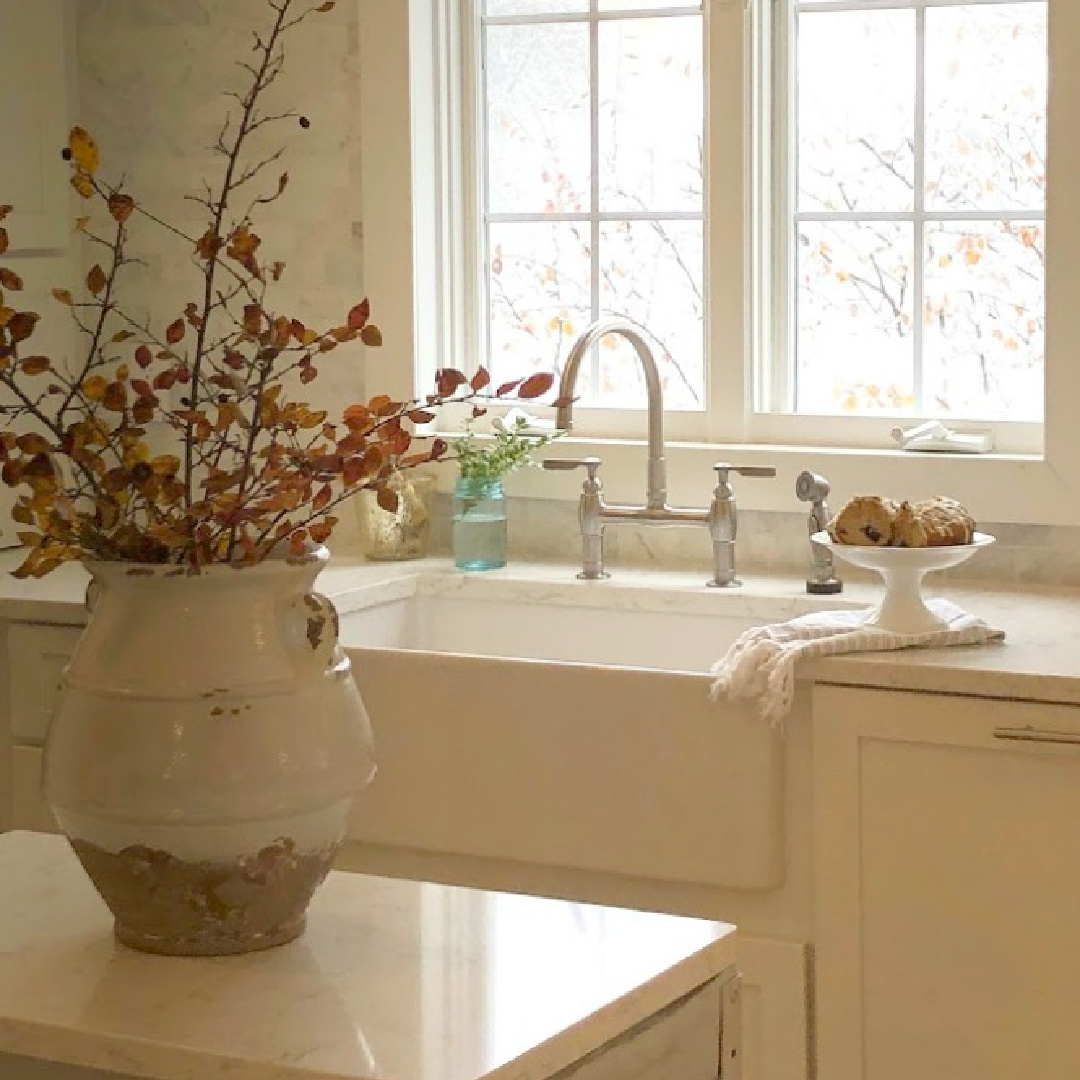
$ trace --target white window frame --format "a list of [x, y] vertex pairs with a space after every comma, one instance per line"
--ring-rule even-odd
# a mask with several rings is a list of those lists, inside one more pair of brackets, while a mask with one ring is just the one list
[[[756, 379], [752, 404], [747, 410], [747, 435], [755, 441], [786, 439], [802, 443], [888, 448], [888, 434], [893, 426], [911, 426], [928, 418], [923, 414], [862, 416], [792, 414], [791, 357], [794, 316], [794, 258], [791, 223], [796, 214], [791, 203], [795, 192], [794, 163], [789, 157], [788, 118], [794, 109], [794, 88], [787, 77], [793, 69], [795, 0], [769, 0], [751, 5], [750, 79], [754, 98], [753, 114], [772, 119], [780, 136], [770, 142], [752, 131], [749, 228], [758, 232], [752, 241], [752, 369]], [[999, 451], [1042, 454], [1044, 424], [1032, 422], [972, 422], [956, 424], [991, 431]], [[926, 9], [961, 5], [972, 0], [880, 0], [880, 6], [890, 10], [905, 9], [915, 12], [918, 48], [925, 48], [922, 38]], [[866, 0], [829, 0], [814, 7], [815, 12], [866, 11]], [[922, 167], [924, 128], [921, 108], [916, 108], [916, 171]], [[934, 213], [926, 218], [958, 221], [975, 215]], [[911, 214], [881, 215], [884, 220], [907, 220]], [[916, 191], [915, 220], [921, 222], [921, 201]], [[1045, 219], [1045, 214], [1009, 214], [1005, 216]], [[785, 317], [770, 317], [784, 304], [789, 308]], [[918, 261], [921, 230], [916, 226], [916, 257]], [[1016, 0], [978, 0], [982, 3], [1010, 3]], [[785, 63], [774, 63], [778, 55], [785, 55]], [[923, 87], [918, 85], [915, 92], [921, 100]], [[921, 307], [916, 296], [915, 311]]]
[[[982, 455], [918, 455], [886, 449], [859, 449], [836, 435], [803, 444], [789, 416], [752, 426], [754, 386], [739, 363], [700, 430], [688, 431], [677, 413], [667, 416], [669, 492], [673, 504], [706, 505], [712, 485], [711, 463], [720, 458], [777, 467], [779, 479], [740, 485], [741, 507], [798, 512], [793, 492], [794, 476], [805, 467], [828, 475], [837, 500], [868, 489], [915, 497], [944, 491], [965, 501], [982, 521], [1080, 525], [1080, 428], [1071, 403], [1080, 401], [1080, 266], [1073, 255], [1080, 242], [1080, 142], [1074, 134], [1080, 124], [1080, 2], [1049, 0], [1051, 95], [1048, 130], [1046, 409], [1043, 452]], [[470, 300], [454, 292], [467, 252], [455, 251], [449, 239], [472, 194], [448, 164], [447, 143], [468, 132], [466, 110], [439, 91], [453, 62], [453, 6], [449, 0], [358, 0], [361, 12], [360, 57], [365, 284], [387, 344], [367, 360], [375, 389], [404, 397], [426, 392], [431, 382], [417, 371], [478, 354], [456, 312]], [[751, 185], [749, 163], [762, 160], [744, 110], [720, 109], [734, 94], [759, 94], [764, 88], [748, 85], [749, 58], [762, 28], [752, 16], [756, 5], [739, 0], [706, 0], [710, 25], [707, 61], [712, 122], [709, 251], [742, 249]], [[710, 260], [711, 307], [705, 347], [719, 365], [746, 354], [749, 302], [760, 303], [747, 272], [714, 258]], [[644, 484], [644, 422], [629, 435], [617, 423], [562, 443], [565, 453], [595, 453], [602, 458], [606, 490], [613, 499], [640, 501]], [[533, 473], [514, 479], [519, 494], [544, 498], [573, 498], [578, 488], [573, 475]], [[731, 144], [745, 147], [743, 160], [720, 149]]]

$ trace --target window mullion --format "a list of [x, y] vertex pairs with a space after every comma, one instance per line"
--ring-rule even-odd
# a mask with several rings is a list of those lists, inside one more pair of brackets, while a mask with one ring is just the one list
[[[599, 144], [600, 140], [599, 36], [598, 0], [590, 0], [589, 47], [590, 79], [590, 161], [591, 165], [590, 186], [590, 261], [591, 273], [590, 290], [591, 320], [598, 320], [600, 311], [600, 166]], [[598, 389], [600, 384], [599, 351], [594, 348], [589, 359], [590, 381], [592, 386]]]
[[913, 182], [913, 203], [914, 215], [912, 245], [913, 273], [912, 315], [913, 389], [917, 412], [925, 412], [926, 400], [924, 365], [924, 329], [923, 314], [926, 260], [924, 256], [925, 234], [925, 164], [926, 134], [925, 53], [926, 7], [920, 4], [915, 11], [915, 76]]

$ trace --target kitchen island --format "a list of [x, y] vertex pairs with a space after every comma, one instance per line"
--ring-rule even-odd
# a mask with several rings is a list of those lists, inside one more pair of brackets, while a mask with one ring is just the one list
[[[333, 871], [314, 899], [306, 933], [294, 943], [247, 956], [223, 958], [170, 958], [137, 953], [113, 940], [111, 918], [63, 839], [43, 834], [12, 832], [0, 836], [0, 1079], [5, 1080], [101, 1080], [136, 1077], [154, 1080], [557, 1080], [714, 1080], [724, 1049], [723, 1011], [738, 1008], [733, 962], [734, 926], [717, 922]], [[726, 1048], [729, 1058], [736, 1050], [729, 1021]]]

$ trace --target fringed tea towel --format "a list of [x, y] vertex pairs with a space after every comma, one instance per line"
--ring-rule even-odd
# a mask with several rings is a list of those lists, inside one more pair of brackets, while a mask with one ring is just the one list
[[827, 656], [851, 652], [895, 650], [900, 648], [982, 644], [1004, 639], [1005, 634], [946, 600], [932, 599], [925, 602], [927, 607], [948, 625], [943, 629], [917, 634], [899, 634], [863, 624], [872, 609], [820, 611], [781, 623], [752, 628], [741, 634], [724, 656], [710, 669], [715, 677], [711, 690], [712, 700], [725, 696], [732, 700], [756, 700], [759, 716], [773, 724], [779, 723], [790, 710], [794, 691], [796, 661], [804, 657]]

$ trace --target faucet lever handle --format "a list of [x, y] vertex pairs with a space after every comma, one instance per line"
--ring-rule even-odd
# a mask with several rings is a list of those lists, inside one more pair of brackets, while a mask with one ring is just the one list
[[571, 471], [578, 468], [585, 468], [588, 473], [587, 483], [594, 486], [597, 481], [597, 472], [602, 462], [599, 457], [590, 456], [582, 458], [544, 458], [541, 462], [542, 467], [547, 470], [558, 471]]
[[776, 477], [776, 468], [767, 466], [740, 466], [721, 461], [715, 463], [713, 467], [717, 474], [718, 480], [725, 483], [728, 479], [728, 473], [732, 472], [742, 476], [751, 477]]

